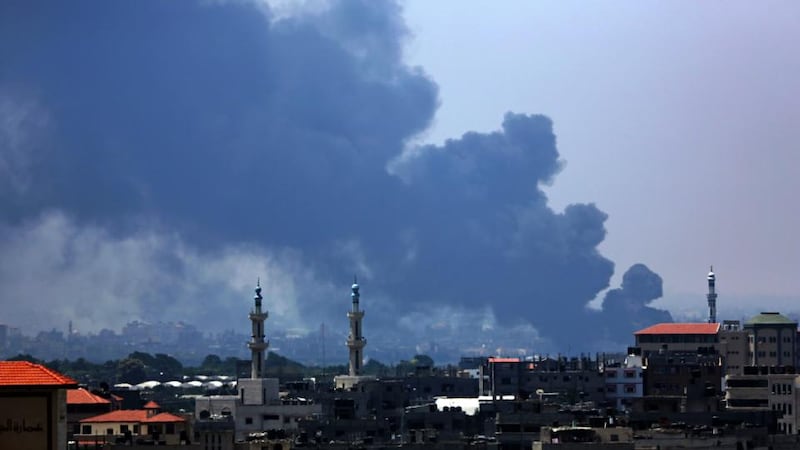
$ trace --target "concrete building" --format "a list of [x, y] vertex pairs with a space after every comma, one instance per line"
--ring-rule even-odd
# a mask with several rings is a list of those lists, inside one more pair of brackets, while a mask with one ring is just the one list
[[[777, 432], [785, 434], [797, 434], [800, 423], [797, 412], [798, 402], [797, 384], [799, 379], [795, 368], [797, 337], [797, 322], [790, 319], [776, 312], [763, 312], [746, 321], [741, 332], [745, 338], [747, 351], [746, 364], [739, 370], [729, 370], [725, 378], [725, 402], [728, 410], [737, 411], [773, 411], [778, 415], [777, 424]], [[735, 353], [731, 359], [731, 365], [741, 363], [741, 358], [735, 359]], [[737, 345], [740, 352], [742, 345]]]
[[776, 312], [762, 312], [744, 323], [744, 328], [748, 336], [748, 358], [751, 366], [795, 366], [795, 350], [797, 343], [797, 329], [798, 323]]
[[31, 450], [61, 450], [67, 447], [67, 415], [66, 390], [77, 388], [77, 382], [41, 365], [23, 361], [0, 361], [0, 449]]
[[720, 328], [719, 335], [719, 352], [724, 357], [725, 373], [732, 375], [741, 374], [744, 367], [750, 365], [749, 352], [748, 335], [747, 331], [742, 328], [739, 320], [724, 320]]
[[725, 400], [727, 409], [733, 411], [774, 411], [778, 414], [777, 431], [784, 434], [798, 434], [798, 394], [797, 389], [798, 377], [793, 368], [763, 367], [746, 367], [742, 375], [728, 375], [725, 380], [726, 386]]
[[631, 450], [635, 449], [633, 430], [627, 427], [590, 427], [565, 426], [561, 427], [542, 427], [541, 434], [541, 440], [533, 442], [532, 450], [578, 450], [582, 449], [603, 450]]
[[615, 408], [619, 411], [623, 411], [630, 410], [633, 404], [635, 399], [643, 397], [644, 393], [644, 374], [642, 357], [640, 355], [630, 354], [623, 363], [612, 366], [607, 366], [604, 368], [606, 399], [613, 403]]
[[708, 353], [709, 349], [716, 351], [719, 347], [719, 337], [720, 323], [660, 323], [638, 331], [635, 334], [636, 347], [640, 348], [644, 357], [652, 353], [671, 351], [703, 353]]
[[512, 396], [521, 399], [525, 399], [537, 396], [537, 392], [555, 401], [571, 403], [586, 401], [600, 402], [605, 401], [605, 375], [599, 366], [598, 361], [585, 357], [568, 359], [564, 357], [527, 360], [515, 358], [491, 357], [481, 366], [479, 377], [481, 395]]
[[644, 397], [634, 402], [634, 409], [640, 412], [691, 413], [716, 412], [721, 409], [721, 385], [723, 374], [722, 358], [717, 353], [675, 352], [661, 352], [648, 354], [644, 359]]

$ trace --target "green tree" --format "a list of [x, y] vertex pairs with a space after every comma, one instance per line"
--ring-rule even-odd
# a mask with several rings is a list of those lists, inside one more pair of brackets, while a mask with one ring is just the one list
[[117, 365], [117, 378], [118, 382], [133, 384], [138, 384], [146, 380], [145, 364], [141, 360], [134, 358], [126, 358], [119, 361]]

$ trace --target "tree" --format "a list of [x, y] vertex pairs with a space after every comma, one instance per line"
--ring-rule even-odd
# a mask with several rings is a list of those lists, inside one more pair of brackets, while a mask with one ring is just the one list
[[162, 353], [157, 353], [152, 364], [153, 369], [158, 372], [159, 377], [165, 377], [170, 378], [174, 376], [182, 374], [183, 370], [183, 365], [175, 358]]
[[210, 354], [205, 357], [200, 366], [200, 369], [205, 370], [211, 372], [217, 372], [222, 367], [223, 363], [221, 359], [218, 355]]
[[117, 378], [118, 382], [133, 384], [138, 384], [146, 380], [145, 364], [141, 360], [133, 358], [126, 358], [119, 361], [117, 365]]

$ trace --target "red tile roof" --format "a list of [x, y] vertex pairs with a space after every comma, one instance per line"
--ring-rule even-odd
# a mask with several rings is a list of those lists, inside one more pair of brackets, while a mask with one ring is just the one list
[[149, 410], [118, 410], [107, 413], [87, 418], [80, 421], [82, 423], [102, 423], [117, 422], [150, 423], [185, 422], [185, 419], [169, 413], [161, 413], [148, 417]]
[[102, 397], [96, 395], [83, 388], [79, 388], [77, 389], [73, 389], [67, 390], [67, 404], [110, 404], [110, 401]]
[[673, 335], [680, 334], [684, 335], [691, 334], [695, 335], [702, 334], [717, 334], [720, 327], [720, 323], [660, 323], [638, 331], [634, 335], [661, 335], [666, 334]]
[[159, 409], [161, 408], [159, 404], [154, 401], [150, 400], [152, 401], [148, 401], [143, 407], [145, 409]]
[[0, 361], [0, 387], [49, 387], [72, 388], [77, 387], [77, 382], [72, 379], [39, 364], [23, 361]]

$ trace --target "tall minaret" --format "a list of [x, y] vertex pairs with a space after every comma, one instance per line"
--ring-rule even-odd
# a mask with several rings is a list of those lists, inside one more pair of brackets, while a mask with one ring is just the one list
[[709, 316], [708, 323], [717, 323], [716, 314], [716, 305], [717, 295], [715, 291], [715, 274], [713, 271], [713, 266], [711, 266], [710, 271], [707, 278], [708, 282], [708, 291], [707, 298], [709, 310]]
[[268, 316], [268, 311], [262, 311], [262, 300], [260, 282], [260, 278], [256, 285], [254, 300], [256, 305], [249, 315], [252, 325], [252, 334], [251, 341], [247, 344], [251, 351], [251, 379], [258, 379], [263, 378], [264, 370], [264, 351], [269, 347], [269, 342], [265, 341], [264, 326], [264, 322]]
[[350, 334], [348, 338], [347, 345], [349, 348], [349, 376], [359, 376], [361, 371], [361, 367], [363, 355], [363, 349], [366, 344], [366, 340], [361, 333], [361, 323], [364, 316], [364, 311], [359, 309], [359, 298], [360, 300], [359, 286], [355, 277], [352, 287], [352, 308], [347, 315], [350, 321]]

